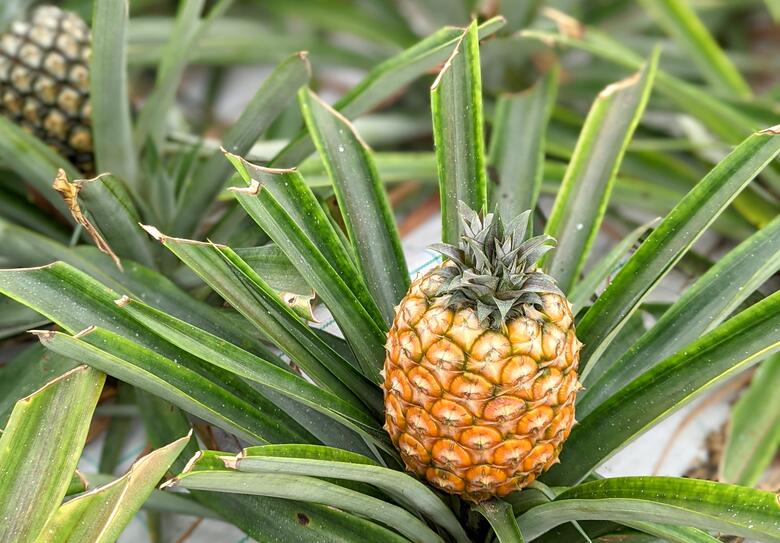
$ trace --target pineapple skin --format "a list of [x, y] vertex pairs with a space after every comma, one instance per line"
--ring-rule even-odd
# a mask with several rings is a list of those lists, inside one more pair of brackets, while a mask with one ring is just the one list
[[555, 463], [575, 421], [574, 400], [580, 386], [577, 371], [581, 343], [576, 338], [570, 303], [562, 296], [550, 293], [542, 295], [543, 307], [541, 311], [529, 307], [524, 314], [505, 323], [501, 330], [490, 330], [481, 326], [474, 309], [449, 310], [436, 294], [442, 282], [438, 266], [415, 280], [399, 306], [387, 339], [384, 372], [385, 427], [408, 469], [437, 488], [460, 496], [467, 501], [480, 502], [495, 496], [503, 496], [528, 485]]
[[87, 175], [94, 173], [89, 80], [90, 34], [88, 26], [77, 14], [63, 11], [54, 6], [41, 6], [32, 11], [28, 20], [13, 22], [8, 30], [0, 36], [0, 113], [46, 143]]

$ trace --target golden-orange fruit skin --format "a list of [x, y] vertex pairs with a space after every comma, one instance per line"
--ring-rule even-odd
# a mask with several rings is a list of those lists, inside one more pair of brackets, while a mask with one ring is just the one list
[[437, 266], [414, 281], [398, 309], [387, 339], [384, 369], [385, 427], [408, 469], [434, 486], [473, 502], [504, 495], [527, 486], [541, 473], [557, 462], [560, 450], [574, 423], [574, 403], [579, 384], [577, 377], [580, 343], [576, 338], [570, 304], [563, 296], [544, 293], [542, 311], [529, 308], [525, 315], [509, 320], [501, 330], [491, 330], [481, 326], [474, 309], [450, 310], [436, 294], [441, 282]]

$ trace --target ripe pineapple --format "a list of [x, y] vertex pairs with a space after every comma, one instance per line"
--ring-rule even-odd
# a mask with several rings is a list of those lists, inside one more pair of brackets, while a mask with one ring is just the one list
[[89, 98], [89, 74], [90, 34], [86, 23], [74, 13], [65, 12], [54, 6], [42, 6], [33, 11], [28, 21], [15, 21], [6, 33], [0, 35], [0, 113], [34, 134], [85, 173], [90, 174], [94, 171], [92, 148], [91, 117]]
[[387, 354], [384, 367], [385, 426], [409, 470], [439, 488], [474, 502], [505, 495], [530, 484], [540, 473], [556, 463], [561, 446], [574, 424], [574, 401], [579, 385], [576, 372], [581, 344], [576, 338], [570, 304], [549, 276], [533, 266], [550, 247], [551, 237], [540, 236], [524, 241], [528, 211], [504, 227], [498, 217], [490, 213], [482, 219], [465, 205], [461, 205], [462, 240], [459, 248], [443, 244], [435, 247], [448, 260], [415, 280], [399, 306], [387, 340]]

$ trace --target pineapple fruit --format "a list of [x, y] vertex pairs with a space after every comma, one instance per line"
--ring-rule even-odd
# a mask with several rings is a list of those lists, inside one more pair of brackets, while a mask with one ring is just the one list
[[529, 211], [504, 226], [497, 215], [487, 214], [483, 219], [465, 205], [461, 205], [462, 240], [458, 248], [442, 244], [435, 247], [447, 260], [415, 280], [399, 306], [388, 337], [384, 369], [385, 426], [408, 469], [435, 486], [473, 502], [507, 494], [530, 484], [539, 474], [557, 462], [559, 452], [574, 423], [574, 399], [579, 386], [577, 372], [580, 344], [576, 337], [570, 303], [558, 289], [553, 279], [533, 265], [552, 245], [549, 235], [524, 240]]
[[90, 33], [85, 22], [76, 14], [63, 11], [54, 6], [42, 6], [32, 11], [29, 21], [15, 21], [6, 32], [0, 36], [0, 113], [38, 137], [70, 161], [86, 175], [94, 172], [93, 162], [89, 84]]

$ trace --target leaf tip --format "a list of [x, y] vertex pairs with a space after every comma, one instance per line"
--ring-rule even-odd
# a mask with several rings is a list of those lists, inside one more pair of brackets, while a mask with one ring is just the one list
[[542, 10], [543, 15], [554, 22], [558, 28], [559, 33], [567, 37], [578, 39], [584, 38], [585, 32], [585, 28], [583, 24], [573, 17], [555, 8], [547, 7]]

